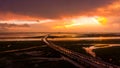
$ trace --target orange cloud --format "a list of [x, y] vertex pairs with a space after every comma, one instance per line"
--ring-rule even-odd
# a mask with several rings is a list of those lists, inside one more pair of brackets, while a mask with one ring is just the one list
[[42, 18], [36, 17], [35, 17], [24, 15], [17, 14], [9, 12], [0, 12], [0, 19], [5, 20], [37, 20]]
[[93, 11], [85, 13], [85, 15], [93, 15], [96, 16], [94, 15], [105, 16], [116, 16], [120, 15], [119, 11], [120, 13], [120, 0], [118, 0], [106, 6], [103, 6], [98, 8]]

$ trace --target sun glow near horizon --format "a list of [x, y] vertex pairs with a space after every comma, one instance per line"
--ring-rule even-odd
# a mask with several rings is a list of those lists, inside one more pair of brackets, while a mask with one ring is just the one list
[[84, 27], [82, 26], [104, 26], [107, 22], [107, 18], [106, 17], [98, 16], [89, 17], [81, 16], [82, 17], [73, 18], [65, 20], [65, 22], [66, 24], [59, 26], [55, 26], [55, 28], [72, 28], [78, 26], [79, 27], [80, 26]]

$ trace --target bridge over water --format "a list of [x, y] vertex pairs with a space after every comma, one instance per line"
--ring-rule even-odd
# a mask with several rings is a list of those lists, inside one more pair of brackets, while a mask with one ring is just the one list
[[101, 60], [93, 57], [87, 56], [83, 54], [76, 52], [73, 51], [59, 46], [54, 44], [55, 43], [50, 42], [52, 41], [47, 40], [47, 37], [50, 35], [46, 35], [42, 40], [51, 48], [55, 50], [60, 53], [60, 54], [64, 56], [64, 59], [70, 62], [76, 66], [80, 68], [120, 68], [119, 66], [108, 63]]

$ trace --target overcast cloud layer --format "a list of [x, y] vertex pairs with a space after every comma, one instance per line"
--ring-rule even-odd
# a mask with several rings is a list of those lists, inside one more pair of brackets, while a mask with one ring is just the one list
[[57, 18], [64, 15], [72, 15], [84, 12], [86, 11], [87, 12], [95, 9], [99, 7], [105, 6], [112, 3], [112, 2], [116, 0], [0, 0], [0, 11], [3, 12], [10, 12], [14, 13], [27, 15], [32, 16], [42, 17], [47, 18]]

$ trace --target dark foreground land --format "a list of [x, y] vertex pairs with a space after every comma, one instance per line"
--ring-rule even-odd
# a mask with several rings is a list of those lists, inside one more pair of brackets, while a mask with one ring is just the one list
[[57, 52], [50, 48], [46, 46], [43, 42], [39, 41], [8, 41], [4, 42], [0, 42], [0, 68], [76, 68], [75, 66], [68, 62], [63, 60], [62, 58], [61, 60], [61, 54], [60, 56]]
[[[0, 68], [76, 68], [75, 66], [70, 63], [66, 61], [61, 58], [62, 57], [59, 53], [47, 46], [44, 42], [40, 41], [0, 41]], [[103, 44], [107, 45], [114, 44], [120, 44], [120, 39], [117, 39], [113, 38], [115, 39], [111, 39], [105, 40], [106, 39], [101, 40], [97, 39], [93, 40], [69, 40], [53, 41], [52, 42], [57, 45], [74, 51], [82, 53], [86, 55], [91, 56], [90, 54], [86, 53], [86, 52], [83, 48], [83, 47], [87, 47], [94, 46], [94, 44]], [[120, 46], [116, 46], [114, 47], [102, 48], [93, 50], [96, 54], [97, 58], [102, 59], [102, 60], [110, 63], [113, 64], [120, 66]], [[48, 37], [54, 40], [54, 38], [64, 38], [67, 36], [53, 36], [55, 35]], [[119, 34], [108, 35], [104, 34], [103, 37], [106, 36], [113, 36], [117, 37], [120, 36]], [[91, 37], [91, 35], [87, 34], [83, 36], [76, 36], [76, 38], [83, 37]], [[94, 37], [98, 37], [102, 35], [97, 34], [97, 36], [95, 33]], [[41, 38], [41, 36], [36, 36], [38, 37], [32, 37], [35, 38]]]

